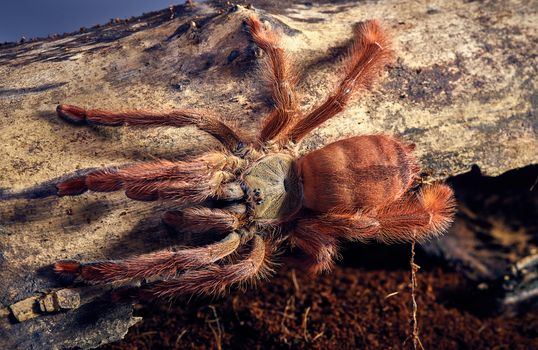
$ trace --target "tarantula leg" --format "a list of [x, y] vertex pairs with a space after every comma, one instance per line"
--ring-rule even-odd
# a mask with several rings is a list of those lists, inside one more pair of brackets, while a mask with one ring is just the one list
[[[171, 200], [177, 203], [184, 204], [188, 203], [193, 204], [201, 203], [208, 199], [227, 200], [235, 200], [243, 198], [244, 193], [238, 182], [228, 182], [235, 177], [233, 174], [222, 171], [218, 171], [207, 178], [197, 178], [190, 182], [173, 182], [162, 186], [159, 184], [153, 188], [148, 189], [152, 191], [154, 190], [159, 199]], [[231, 193], [237, 196], [232, 199], [230, 196]], [[139, 188], [144, 192], [147, 188]], [[135, 190], [138, 191], [137, 187]], [[230, 189], [233, 188], [232, 192]]]
[[[99, 169], [97, 168], [88, 168], [86, 169], [82, 169], [69, 174], [67, 174], [57, 178], [49, 180], [31, 187], [18, 190], [0, 188], [0, 200], [21, 199], [35, 199], [61, 195], [57, 186], [59, 183], [73, 181], [73, 186], [72, 195], [81, 194], [87, 190], [79, 179], [83, 179], [87, 175]], [[78, 178], [79, 185], [76, 184], [77, 180]]]
[[135, 297], [144, 300], [156, 298], [170, 298], [181, 295], [190, 294], [212, 295], [221, 294], [228, 288], [233, 285], [252, 281], [257, 277], [262, 277], [266, 274], [272, 272], [267, 263], [269, 252], [272, 248], [270, 243], [266, 242], [259, 236], [255, 235], [252, 241], [252, 248], [249, 254], [243, 259], [233, 264], [227, 265], [210, 264], [199, 270], [190, 270], [171, 280], [153, 283], [135, 292]]
[[87, 110], [76, 106], [68, 105], [57, 105], [57, 112], [58, 116], [71, 122], [79, 124], [84, 123], [96, 124], [110, 126], [119, 126], [123, 125], [152, 127], [153, 126], [171, 126], [180, 127], [192, 125], [210, 134], [216, 138], [232, 152], [238, 151], [243, 147], [244, 143], [242, 139], [234, 129], [224, 123], [221, 118], [208, 111], [185, 109], [179, 109], [166, 112], [153, 112], [140, 110], [136, 110], [123, 112], [114, 112], [105, 110], [91, 109]]
[[453, 191], [449, 186], [441, 184], [433, 184], [422, 189], [417, 195], [405, 197], [382, 208], [377, 212], [375, 216], [379, 223], [379, 230], [376, 239], [387, 242], [398, 241], [406, 241], [423, 240], [440, 234], [446, 231], [452, 222], [456, 209], [456, 204]]
[[244, 225], [244, 216], [236, 214], [224, 209], [214, 209], [203, 207], [190, 207], [180, 211], [168, 211], [163, 216], [163, 221], [167, 224], [178, 229], [183, 232], [194, 233], [201, 233], [211, 231], [225, 232], [228, 231], [235, 230]]
[[291, 262], [294, 263], [304, 270], [310, 273], [315, 274], [321, 273], [330, 270], [333, 264], [334, 257], [337, 253], [338, 247], [337, 237], [317, 234], [317, 231], [311, 231], [316, 227], [303, 228], [300, 222], [291, 236], [291, 243], [300, 249], [304, 255]]
[[189, 161], [166, 161], [162, 160], [125, 166], [96, 169], [88, 169], [71, 174], [19, 192], [6, 192], [2, 195], [1, 199], [20, 198], [39, 198], [53, 195], [64, 196], [79, 195], [89, 190], [99, 192], [108, 192], [123, 189], [129, 198], [137, 200], [173, 199], [183, 202], [199, 202], [211, 197], [233, 200], [242, 198], [243, 193], [238, 184], [228, 182], [236, 176], [231, 172], [236, 172], [243, 164], [242, 159], [223, 153], [216, 152], [206, 154]]
[[84, 282], [99, 284], [119, 281], [126, 283], [132, 280], [146, 279], [156, 276], [172, 276], [180, 271], [199, 268], [213, 263], [231, 254], [240, 246], [240, 236], [236, 233], [231, 233], [222, 240], [206, 246], [194, 248], [183, 248], [179, 247], [133, 257], [118, 261], [105, 261], [89, 263], [81, 263], [74, 261], [59, 261], [54, 264], [55, 273], [66, 274], [74, 274], [80, 277]]
[[364, 240], [375, 239], [385, 242], [407, 242], [426, 239], [446, 231], [452, 220], [455, 210], [455, 202], [453, 192], [447, 185], [435, 184], [422, 189], [418, 194], [410, 194], [379, 209], [357, 213], [329, 214], [324, 215], [310, 221], [300, 222], [309, 230], [314, 230], [324, 237], [335, 237], [356, 240]]
[[343, 64], [344, 76], [336, 88], [336, 91], [321, 104], [302, 119], [295, 123], [283, 137], [295, 142], [301, 140], [304, 136], [324, 122], [345, 109], [350, 99], [354, 93], [370, 86], [376, 76], [386, 64], [392, 59], [393, 53], [390, 47], [389, 40], [376, 20], [364, 22], [356, 29], [355, 34], [354, 41]]
[[375, 239], [385, 242], [395, 242], [423, 240], [445, 231], [451, 223], [455, 209], [455, 203], [452, 190], [448, 186], [440, 184], [436, 184], [427, 187], [417, 194], [407, 196], [387, 205], [381, 209], [355, 213], [331, 213], [312, 218], [305, 218], [298, 221], [297, 226], [290, 237], [293, 244], [302, 250], [306, 256], [300, 261], [300, 265], [310, 272], [317, 273], [330, 269], [337, 247], [337, 240], [341, 238], [352, 240], [368, 240]]
[[265, 63], [264, 70], [265, 76], [268, 81], [273, 101], [274, 107], [271, 113], [265, 118], [261, 132], [259, 136], [259, 141], [264, 142], [274, 138], [292, 122], [298, 118], [299, 110], [294, 89], [296, 82], [296, 75], [292, 68], [289, 58], [284, 49], [279, 46], [279, 36], [273, 29], [265, 29], [257, 16], [251, 16], [246, 22], [253, 41], [264, 51], [267, 56]]

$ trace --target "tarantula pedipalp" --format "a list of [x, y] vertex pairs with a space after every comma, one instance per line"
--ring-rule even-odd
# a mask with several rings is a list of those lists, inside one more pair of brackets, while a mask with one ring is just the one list
[[61, 105], [56, 108], [59, 116], [72, 122], [116, 126], [195, 126], [212, 135], [223, 144], [223, 148], [186, 161], [155, 161], [112, 168], [91, 169], [64, 177], [39, 189], [39, 195], [78, 195], [88, 190], [100, 192], [123, 190], [130, 199], [146, 201], [161, 200], [181, 205], [181, 211], [169, 211], [162, 218], [168, 224], [190, 233], [219, 232], [224, 236], [215, 243], [199, 247], [177, 247], [121, 260], [84, 263], [76, 261], [60, 261], [55, 264], [55, 272], [75, 274], [85, 282], [126, 284], [132, 281], [147, 281], [136, 293], [139, 298], [170, 297], [181, 294], [208, 294], [222, 292], [231, 285], [248, 281], [269, 271], [271, 255], [279, 246], [286, 245], [300, 250], [298, 262], [314, 274], [330, 268], [341, 240], [413, 241], [443, 232], [450, 224], [454, 211], [453, 192], [444, 184], [434, 184], [416, 191], [412, 189], [420, 168], [412, 153], [414, 147], [387, 135], [365, 135], [338, 141], [300, 157], [296, 154], [296, 145], [311, 131], [343, 110], [356, 92], [367, 89], [392, 56], [389, 40], [377, 21], [361, 23], [355, 31], [353, 43], [343, 63], [343, 75], [333, 94], [317, 107], [303, 115], [299, 109], [295, 93], [296, 79], [285, 51], [280, 47], [278, 34], [253, 16], [245, 21], [252, 40], [265, 52], [266, 62], [264, 69], [272, 96], [273, 106], [257, 139], [251, 142], [212, 113], [197, 110], [179, 109], [164, 113], [142, 111], [114, 112]]

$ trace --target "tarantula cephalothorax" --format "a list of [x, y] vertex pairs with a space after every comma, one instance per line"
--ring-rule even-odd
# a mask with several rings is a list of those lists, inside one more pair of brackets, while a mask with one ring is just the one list
[[294, 260], [313, 273], [330, 269], [340, 240], [414, 241], [443, 232], [451, 222], [455, 205], [451, 189], [444, 184], [435, 184], [416, 189], [419, 167], [412, 153], [414, 147], [387, 135], [358, 136], [335, 142], [301, 157], [296, 156], [295, 145], [308, 133], [344, 109], [355, 92], [368, 88], [392, 55], [388, 39], [376, 20], [360, 24], [355, 30], [354, 41], [343, 63], [343, 75], [333, 94], [305, 115], [299, 110], [294, 89], [296, 79], [286, 53], [279, 45], [279, 38], [275, 31], [265, 27], [255, 15], [246, 20], [248, 30], [255, 44], [259, 46], [266, 56], [264, 70], [272, 95], [273, 107], [255, 141], [250, 142], [213, 114], [198, 110], [181, 109], [163, 113], [135, 111], [117, 113], [103, 110], [88, 110], [68, 105], [60, 105], [57, 109], [59, 116], [73, 122], [115, 126], [180, 126], [193, 125], [212, 135], [223, 144], [222, 148], [187, 161], [158, 161], [92, 170], [68, 176], [55, 183], [55, 194], [59, 196], [78, 195], [88, 190], [103, 192], [123, 189], [128, 197], [135, 200], [162, 200], [181, 205], [182, 210], [165, 212], [163, 220], [168, 224], [190, 233], [220, 232], [222, 237], [212, 244], [196, 247], [177, 247], [120, 260], [85, 263], [73, 261], [60, 261], [55, 264], [56, 272], [74, 274], [87, 283], [103, 283], [114, 282], [119, 285], [140, 281], [145, 283], [135, 292], [138, 298], [165, 297], [195, 293], [206, 294], [222, 292], [232, 285], [249, 281], [270, 271], [271, 254], [281, 245], [298, 251]]

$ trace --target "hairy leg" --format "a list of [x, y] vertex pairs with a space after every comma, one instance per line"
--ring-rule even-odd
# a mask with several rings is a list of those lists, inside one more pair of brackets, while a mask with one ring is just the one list
[[270, 114], [266, 117], [258, 141], [265, 142], [274, 138], [291, 123], [298, 119], [299, 111], [294, 89], [296, 82], [296, 76], [292, 68], [287, 54], [279, 45], [279, 37], [277, 33], [271, 29], [266, 29], [257, 16], [252, 16], [246, 20], [248, 28], [254, 42], [264, 51], [267, 56], [265, 63], [264, 70], [265, 77], [269, 85], [274, 105], [274, 107]]
[[386, 242], [415, 241], [425, 240], [443, 233], [451, 226], [456, 209], [456, 204], [453, 191], [449, 186], [441, 184], [435, 184], [424, 187], [417, 195], [405, 197], [380, 209], [375, 215], [380, 225], [380, 229], [375, 239]]
[[167, 224], [176, 228], [182, 232], [195, 233], [201, 233], [211, 231], [225, 232], [235, 230], [243, 226], [245, 222], [245, 218], [243, 214], [237, 214], [224, 209], [214, 209], [203, 207], [190, 207], [179, 211], [172, 211], [166, 212], [163, 216], [163, 221]]
[[[197, 204], [211, 198], [218, 199], [228, 195], [223, 192], [231, 186], [237, 188], [241, 187], [238, 183], [230, 182], [234, 177], [232, 173], [221, 171], [216, 171], [209, 174], [195, 174], [180, 180], [145, 181], [127, 184], [125, 194], [132, 199], [144, 201], [151, 201], [159, 199], [170, 200], [179, 204]], [[240, 193], [240, 190], [234, 190], [233, 193]], [[238, 199], [243, 197], [242, 193], [239, 198], [233, 198]]]
[[221, 294], [234, 285], [252, 282], [257, 278], [264, 277], [268, 274], [272, 273], [272, 269], [270, 268], [269, 259], [273, 249], [272, 243], [265, 241], [256, 234], [252, 240], [252, 248], [248, 254], [235, 263], [224, 265], [213, 264], [207, 265], [200, 269], [187, 271], [175, 278], [166, 281], [162, 281], [149, 284], [139, 289], [131, 288], [124, 290], [117, 290], [113, 295], [114, 299], [119, 301], [133, 299], [144, 300], [148, 300], [156, 298], [171, 298], [182, 295], [216, 295]]
[[407, 196], [376, 210], [352, 213], [332, 213], [299, 220], [296, 228], [291, 235], [291, 241], [305, 253], [306, 257], [301, 263], [309, 272], [317, 273], [328, 270], [332, 266], [334, 254], [336, 255], [338, 239], [359, 240], [365, 241], [375, 239], [386, 243], [397, 242], [410, 242], [418, 240], [423, 240], [442, 233], [447, 230], [452, 221], [455, 210], [455, 203], [452, 190], [446, 185], [436, 184], [424, 188], [419, 194]]
[[338, 239], [333, 236], [318, 234], [316, 230], [321, 227], [315, 227], [319, 224], [309, 225], [302, 225], [299, 223], [296, 228], [290, 236], [292, 245], [300, 249], [303, 254], [299, 257], [291, 260], [291, 262], [309, 273], [316, 274], [330, 270], [338, 251]]
[[89, 190], [99, 192], [108, 192], [124, 189], [128, 197], [137, 200], [175, 199], [181, 202], [199, 202], [211, 197], [222, 198], [227, 200], [242, 198], [243, 194], [238, 184], [228, 182], [234, 178], [234, 173], [242, 166], [243, 161], [239, 158], [222, 153], [215, 152], [203, 155], [190, 161], [157, 161], [112, 168], [94, 169], [75, 173], [20, 192], [17, 196], [17, 193], [10, 193], [11, 198], [23, 197], [28, 198], [35, 198], [53, 195], [63, 196], [72, 195], [78, 195]]
[[59, 105], [57, 108], [58, 115], [62, 118], [75, 123], [87, 123], [111, 126], [131, 125], [132, 126], [171, 126], [180, 127], [193, 125], [215, 137], [231, 151], [235, 152], [239, 151], [244, 145], [243, 141], [239, 134], [232, 128], [227, 125], [217, 116], [207, 111], [184, 109], [179, 109], [166, 112], [154, 112], [139, 110], [121, 112], [93, 109], [87, 110], [76, 106], [68, 105]]
[[105, 261], [89, 263], [82, 263], [74, 261], [61, 261], [54, 264], [54, 271], [61, 274], [77, 274], [84, 282], [95, 283], [122, 282], [127, 283], [132, 280], [139, 280], [159, 276], [172, 276], [181, 271], [199, 268], [213, 263], [233, 253], [238, 247], [240, 243], [240, 236], [236, 233], [231, 233], [222, 240], [206, 246], [194, 248], [184, 248], [178, 247], [133, 257], [124, 260], [114, 261]]
[[304, 136], [324, 122], [345, 109], [354, 93], [363, 89], [370, 87], [374, 80], [381, 70], [391, 59], [393, 54], [390, 48], [389, 40], [376, 20], [363, 23], [356, 29], [353, 45], [343, 63], [344, 76], [336, 88], [336, 91], [321, 104], [307, 115], [292, 126], [283, 137], [295, 142], [300, 141]]
[[384, 242], [407, 242], [424, 240], [442, 233], [447, 230], [453, 218], [455, 211], [455, 202], [453, 192], [448, 186], [441, 184], [434, 184], [424, 188], [417, 194], [407, 195], [394, 202], [390, 203], [383, 207], [362, 212], [337, 214], [333, 213], [320, 216], [312, 220], [300, 222], [307, 230], [316, 229], [318, 233], [324, 236], [329, 236], [354, 240], [369, 240], [374, 239]]

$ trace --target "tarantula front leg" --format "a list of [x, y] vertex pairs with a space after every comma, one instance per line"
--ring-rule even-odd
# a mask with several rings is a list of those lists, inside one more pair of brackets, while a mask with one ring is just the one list
[[244, 194], [237, 183], [227, 183], [235, 177], [234, 173], [242, 166], [243, 162], [240, 158], [223, 153], [216, 152], [206, 154], [189, 161], [157, 161], [112, 168], [94, 169], [76, 173], [18, 192], [20, 193], [6, 192], [0, 194], [0, 198], [35, 198], [53, 195], [64, 196], [78, 195], [86, 191], [107, 192], [124, 189], [127, 196], [132, 199], [143, 200], [172, 199], [182, 203], [199, 203], [210, 197], [230, 199], [240, 199]]
[[265, 62], [264, 71], [265, 77], [268, 81], [274, 106], [270, 114], [265, 118], [261, 132], [259, 136], [259, 141], [263, 143], [274, 138], [292, 122], [295, 122], [299, 115], [299, 111], [294, 89], [296, 84], [296, 76], [293, 70], [288, 56], [284, 50], [279, 44], [279, 36], [274, 30], [265, 28], [257, 16], [251, 16], [246, 22], [253, 41], [264, 51], [267, 57]]
[[296, 142], [300, 141], [304, 136], [324, 122], [344, 110], [353, 94], [358, 91], [371, 85], [377, 75], [387, 62], [391, 60], [393, 54], [387, 37], [376, 20], [363, 23], [356, 29], [355, 34], [354, 41], [343, 63], [344, 76], [336, 88], [336, 91], [330, 96], [325, 101], [296, 123], [281, 137]]
[[135, 297], [142, 300], [157, 298], [170, 298], [181, 295], [189, 294], [212, 295], [223, 293], [225, 290], [233, 285], [251, 281], [256, 278], [262, 277], [271, 271], [268, 263], [268, 259], [273, 248], [270, 242], [266, 241], [256, 234], [251, 241], [252, 247], [248, 255], [235, 263], [227, 265], [210, 264], [200, 269], [187, 271], [173, 279], [154, 283], [132, 293], [126, 293], [131, 297]]
[[177, 229], [182, 232], [197, 234], [210, 231], [227, 232], [238, 229], [244, 225], [246, 208], [241, 212], [233, 212], [227, 209], [214, 209], [203, 207], [194, 207], [186, 208], [180, 211], [168, 211], [163, 216], [163, 222]]
[[123, 112], [117, 112], [95, 109], [91, 109], [87, 110], [76, 106], [68, 105], [58, 105], [57, 110], [58, 116], [69, 121], [76, 123], [86, 123], [110, 126], [119, 126], [124, 125], [149, 127], [154, 126], [171, 126], [180, 127], [192, 125], [212, 135], [231, 151], [234, 152], [240, 151], [244, 144], [241, 136], [233, 129], [224, 123], [221, 118], [207, 111], [188, 109], [178, 109], [166, 112], [153, 112], [140, 110], [136, 110]]

